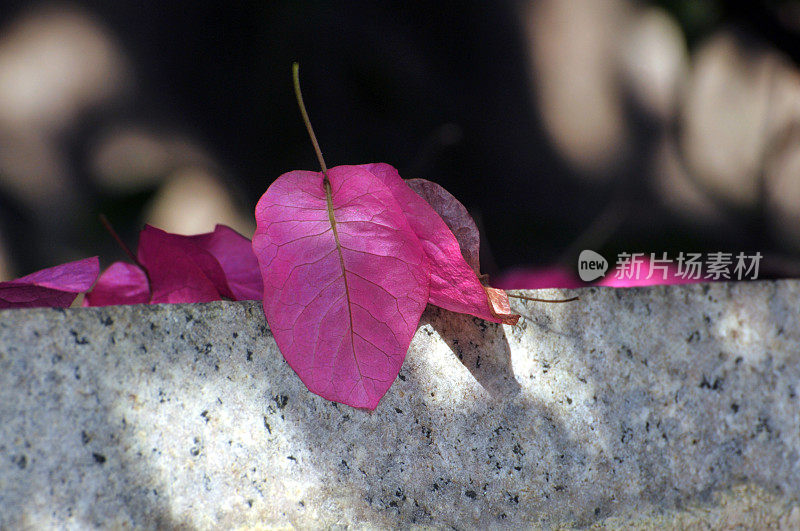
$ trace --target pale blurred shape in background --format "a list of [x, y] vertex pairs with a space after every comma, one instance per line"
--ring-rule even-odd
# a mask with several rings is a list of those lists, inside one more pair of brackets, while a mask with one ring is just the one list
[[145, 222], [171, 232], [183, 234], [194, 234], [212, 231], [217, 223], [228, 225], [250, 239], [255, 229], [253, 216], [245, 216], [236, 207], [223, 182], [206, 170], [199, 168], [187, 167], [176, 172], [167, 180], [154, 200], [147, 208], [144, 216]]
[[71, 185], [71, 176], [63, 154], [46, 135], [41, 135], [34, 131], [6, 129], [0, 128], [0, 138], [3, 148], [0, 152], [0, 185], [17, 200], [33, 210], [45, 220], [57, 216], [68, 215], [73, 203], [79, 200]]
[[75, 213], [75, 209], [85, 208], [84, 199], [75, 189], [72, 175], [57, 140], [60, 135], [66, 135], [80, 114], [100, 105], [121, 94], [128, 82], [128, 65], [108, 34], [86, 14], [69, 8], [44, 8], [30, 11], [0, 30], [0, 144], [0, 187], [36, 215], [38, 221], [53, 238], [52, 246], [58, 246], [63, 239], [61, 229]]
[[620, 41], [620, 66], [630, 92], [644, 109], [663, 120], [668, 120], [672, 118], [678, 103], [678, 95], [687, 74], [689, 59], [684, 37], [678, 24], [668, 13], [658, 8], [636, 9], [625, 19], [630, 22]]
[[773, 231], [784, 243], [800, 250], [800, 148], [800, 130], [790, 131], [788, 146], [779, 149], [766, 168], [766, 191], [767, 209]]
[[[598, 2], [546, 0], [528, 2], [525, 17], [531, 55], [531, 72], [538, 109], [555, 148], [586, 177], [614, 182], [616, 173], [628, 160], [635, 120], [645, 116], [652, 126], [646, 132], [655, 148], [649, 153], [636, 153], [651, 159], [638, 179], [649, 182], [655, 197], [679, 218], [701, 225], [705, 229], [722, 230], [741, 221], [742, 212], [755, 219], [762, 210], [770, 231], [783, 244], [797, 251], [800, 245], [800, 130], [800, 73], [783, 54], [724, 26], [699, 42], [691, 57], [681, 28], [667, 11], [624, 0]], [[788, 17], [800, 12], [788, 10]]]
[[665, 206], [671, 210], [677, 216], [692, 223], [717, 230], [723, 229], [726, 217], [715, 201], [698, 187], [693, 176], [688, 172], [677, 141], [674, 137], [665, 136], [660, 144], [656, 153], [653, 168], [654, 187], [656, 193], [661, 199]]
[[105, 132], [92, 148], [91, 169], [95, 183], [107, 191], [119, 193], [136, 192], [159, 184], [164, 177], [186, 165], [197, 166], [211, 166], [212, 162], [203, 150], [186, 137], [178, 134], [157, 131], [150, 128], [129, 125]]
[[[532, 0], [477, 7], [461, 22], [479, 26], [488, 9], [507, 10], [520, 19], [504, 26], [521, 34], [518, 69], [528, 69], [529, 91], [500, 102], [511, 107], [523, 100], [532, 102], [533, 111], [512, 126], [535, 154], [551, 159], [544, 166], [555, 175], [536, 183], [538, 168], [530, 169], [530, 194], [560, 186], [608, 201], [606, 209], [622, 205], [613, 226], [595, 232], [603, 235], [585, 245], [598, 249], [616, 238], [622, 225], [646, 242], [650, 224], [661, 225], [652, 232], [668, 242], [675, 227], [699, 241], [734, 241], [740, 229], [749, 231], [751, 245], [763, 235], [800, 271], [800, 84], [800, 74], [792, 61], [756, 34], [748, 35], [748, 23], [712, 24], [691, 40], [678, 7], [662, 1], [663, 8], [630, 0]], [[36, 221], [35, 260], [80, 259], [90, 247], [79, 241], [103, 204], [136, 206], [118, 216], [138, 216], [131, 224], [150, 223], [177, 233], [205, 232], [222, 222], [249, 236], [253, 229], [252, 212], [241, 205], [233, 184], [252, 160], [208, 140], [207, 130], [217, 130], [219, 115], [181, 116], [238, 97], [242, 77], [196, 96], [193, 86], [171, 90], [146, 83], [170, 83], [173, 63], [192, 70], [193, 62], [211, 61], [178, 47], [175, 62], [154, 62], [166, 75], [147, 76], [137, 71], [154, 48], [126, 49], [113, 31], [87, 10], [63, 6], [29, 8], [0, 28], [0, 198], [20, 210], [0, 222]], [[327, 94], [358, 117], [356, 103], [386, 111], [386, 122], [399, 121], [387, 108], [408, 97], [371, 70], [370, 61], [384, 52], [343, 60]], [[420, 36], [392, 21], [379, 28], [393, 54], [421, 55], [413, 60], [434, 72], [437, 60], [414, 46], [439, 37], [437, 29], [419, 25]], [[273, 54], [269, 16], [297, 17], [316, 10], [288, 2], [253, 23], [251, 38]], [[472, 67], [473, 57], [467, 54], [439, 86], [424, 87], [445, 92], [464, 80], [477, 85], [470, 94], [517, 94], [516, 90], [482, 92], [482, 84], [498, 83], [456, 69]], [[482, 124], [483, 116], [468, 126], [443, 126], [440, 144], [455, 153]], [[255, 83], [243, 100], [262, 121], [282, 114], [256, 94]], [[20, 270], [0, 232], [0, 280], [30, 272]], [[785, 26], [800, 32], [800, 2], [781, 2], [780, 13]], [[304, 153], [283, 128], [281, 133], [265, 139], [279, 153]], [[213, 35], [210, 44], [225, 43], [234, 51], [243, 44], [229, 35]], [[258, 66], [244, 52], [242, 62], [230, 62], [248, 76]], [[524, 192], [526, 175], [503, 182]], [[204, 44], [203, 26], [188, 24], [186, 34], [194, 32]], [[502, 49], [486, 49], [487, 57], [503, 60]], [[219, 159], [218, 152], [228, 157], [227, 164], [241, 163], [237, 173]], [[190, 92], [191, 106], [171, 106]], [[153, 8], [138, 23], [163, 14]], [[138, 34], [128, 31], [125, 43], [137, 43]], [[443, 115], [444, 124], [459, 122], [460, 117]], [[347, 148], [356, 153], [365, 146], [355, 141]], [[577, 224], [593, 225], [589, 213]], [[273, 79], [273, 72], [261, 72], [262, 79]], [[583, 208], [582, 198], [567, 208]], [[393, 8], [375, 3], [376, 12]], [[390, 63], [386, 71], [404, 73]], [[275, 65], [255, 55], [258, 64]], [[15, 239], [33, 247], [35, 240]], [[97, 13], [129, 13], [98, 9]]]
[[254, 220], [237, 205], [224, 180], [219, 178], [216, 165], [202, 148], [185, 136], [163, 132], [148, 131], [140, 127], [127, 127], [105, 133], [93, 151], [92, 165], [95, 182], [104, 189], [117, 193], [134, 192], [156, 185], [160, 187], [143, 214], [143, 222], [156, 226], [170, 232], [192, 234], [212, 231], [217, 223], [225, 224], [250, 237], [254, 229]]
[[[138, 86], [136, 73], [125, 53], [99, 21], [90, 14], [75, 7], [55, 6], [29, 10], [0, 30], [0, 189], [33, 214], [46, 241], [40, 243], [54, 248], [53, 255], [72, 255], [68, 241], [78, 219], [85, 218], [95, 206], [89, 200], [65, 153], [65, 142], [89, 113], [121, 107], [133, 107]], [[223, 183], [212, 175], [218, 164], [186, 133], [167, 131], [144, 120], [144, 125], [114, 120], [114, 112], [105, 114], [111, 122], [87, 148], [88, 177], [102, 193], [117, 197], [158, 189], [148, 211], [140, 220], [177, 232], [192, 233], [213, 230], [215, 223], [227, 223], [243, 233], [252, 233], [254, 225]], [[13, 260], [0, 233], [0, 281], [29, 273], [15, 270]], [[113, 220], [115, 212], [106, 212]]]
[[622, 101], [616, 69], [618, 38], [625, 25], [628, 11], [623, 0], [572, 0], [567, 2], [556, 0], [542, 0], [528, 3], [526, 23], [533, 67], [532, 80], [535, 86], [536, 104], [554, 145], [566, 159], [590, 176], [608, 177], [606, 170], [618, 163], [626, 148], [628, 131], [623, 120]]
[[119, 93], [125, 83], [125, 62], [108, 34], [87, 15], [76, 11], [60, 9], [40, 11], [24, 17], [5, 30], [0, 41], [0, 122], [5, 128], [34, 130], [43, 135], [65, 128], [85, 109]]
[[50, 202], [46, 209], [49, 214], [66, 214], [66, 204], [76, 200], [69, 185], [70, 178], [54, 143], [56, 135], [65, 133], [82, 113], [120, 94], [126, 86], [128, 66], [109, 35], [86, 14], [67, 9], [46, 9], [24, 16], [3, 30], [0, 40], [0, 136], [6, 148], [0, 162], [5, 187], [9, 187], [25, 203], [37, 206]]
[[683, 111], [684, 134], [681, 139], [687, 164], [699, 188], [719, 203], [737, 209], [762, 209], [774, 236], [793, 249], [800, 249], [800, 170], [797, 157], [800, 152], [800, 135], [797, 130], [800, 119], [800, 75], [795, 67], [779, 53], [743, 41], [730, 32], [722, 31], [710, 38], [697, 53]]
[[686, 92], [686, 104], [683, 111], [684, 134], [682, 144], [689, 167], [708, 191], [738, 206], [752, 208], [758, 200], [758, 182], [756, 176], [761, 167], [766, 138], [770, 100], [770, 87], [773, 77], [773, 63], [764, 53], [741, 46], [731, 34], [725, 32], [716, 35], [703, 45], [696, 54], [691, 79]]

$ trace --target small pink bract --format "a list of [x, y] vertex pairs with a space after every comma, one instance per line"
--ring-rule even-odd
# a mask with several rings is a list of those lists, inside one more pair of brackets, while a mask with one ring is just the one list
[[99, 306], [145, 304], [150, 301], [150, 292], [147, 278], [143, 270], [136, 265], [123, 262], [115, 262], [102, 273], [94, 287], [84, 300], [83, 306]]
[[213, 232], [189, 236], [176, 236], [194, 244], [211, 254], [221, 267], [233, 300], [262, 300], [263, 286], [259, 265], [253, 250], [251, 240], [225, 225], [218, 224]]
[[97, 257], [93, 257], [76, 261], [45, 269], [11, 281], [0, 282], [0, 309], [39, 307], [69, 307], [79, 293], [87, 291], [96, 280], [99, 272], [99, 261]]
[[151, 283], [151, 303], [189, 303], [219, 300], [224, 296], [233, 296], [225, 280], [225, 276], [221, 267], [211, 254], [193, 244], [188, 237], [169, 233], [148, 225], [141, 231], [137, 256], [143, 267], [147, 270]]

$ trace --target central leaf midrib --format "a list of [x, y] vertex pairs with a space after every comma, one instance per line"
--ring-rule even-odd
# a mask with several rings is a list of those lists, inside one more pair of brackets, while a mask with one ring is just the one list
[[339, 238], [332, 200], [332, 191], [330, 183], [326, 176], [323, 181], [326, 195], [327, 210], [329, 219], [334, 237], [343, 277], [347, 304], [347, 309], [349, 318], [351, 341], [351, 346], [357, 370], [359, 371], [359, 376], [362, 376], [358, 362], [355, 355], [354, 334], [352, 307], [350, 298], [347, 274], [344, 261], [341, 242]]

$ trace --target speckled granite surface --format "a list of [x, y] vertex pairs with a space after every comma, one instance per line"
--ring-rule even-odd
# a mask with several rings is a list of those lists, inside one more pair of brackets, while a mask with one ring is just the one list
[[[257, 302], [0, 312], [0, 529], [55, 527], [220, 528], [265, 525], [517, 527], [598, 525], [642, 528], [679, 525], [800, 527], [800, 281], [580, 290], [581, 302], [559, 305], [513, 302], [525, 318], [513, 329], [434, 309], [427, 310], [398, 380], [373, 414], [334, 404], [308, 393], [277, 351]], [[560, 296], [554, 289], [538, 295]]]

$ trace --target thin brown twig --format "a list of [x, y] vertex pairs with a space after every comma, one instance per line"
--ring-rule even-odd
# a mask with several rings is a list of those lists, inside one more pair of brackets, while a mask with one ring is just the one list
[[138, 259], [127, 245], [121, 238], [115, 230], [105, 215], [101, 213], [98, 217], [103, 226], [116, 242], [120, 247], [129, 257], [135, 264], [143, 268]]
[[556, 303], [561, 303], [572, 302], [581, 299], [577, 296], [567, 299], [546, 299], [536, 298], [525, 296], [520, 295], [508, 294], [508, 297], [526, 300], [535, 302]]
[[152, 283], [148, 269], [143, 265], [115, 230], [105, 215], [101, 213], [98, 217], [100, 221], [112, 237], [133, 262], [137, 266], [143, 271], [147, 280], [148, 288], [151, 298], [152, 296]]

